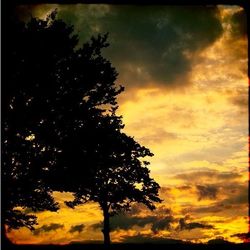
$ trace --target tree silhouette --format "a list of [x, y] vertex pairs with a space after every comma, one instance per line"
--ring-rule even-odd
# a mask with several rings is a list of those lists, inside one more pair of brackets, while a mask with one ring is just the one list
[[[56, 12], [52, 12], [45, 20], [33, 18], [26, 24], [12, 19], [11, 32], [8, 37], [9, 45], [7, 67], [7, 75], [2, 105], [3, 119], [3, 165], [2, 174], [3, 184], [2, 195], [4, 203], [2, 207], [4, 222], [11, 228], [17, 228], [25, 226], [31, 229], [36, 222], [35, 216], [26, 214], [24, 209], [29, 206], [33, 211], [50, 210], [54, 211], [59, 209], [52, 196], [52, 190], [73, 192], [75, 196], [74, 201], [66, 203], [72, 207], [83, 202], [92, 201], [98, 202], [103, 210], [104, 218], [104, 239], [106, 244], [110, 243], [109, 232], [109, 217], [123, 210], [128, 210], [133, 202], [141, 202], [151, 209], [155, 208], [152, 202], [160, 202], [158, 195], [159, 185], [149, 177], [148, 162], [139, 159], [148, 156], [153, 156], [150, 151], [122, 132], [124, 126], [120, 117], [116, 115], [117, 104], [116, 96], [124, 90], [121, 86], [117, 88], [115, 84], [117, 73], [109, 61], [102, 56], [101, 50], [108, 46], [107, 35], [92, 37], [89, 42], [79, 46], [77, 36], [73, 34], [73, 26], [68, 26], [61, 20], [56, 20]], [[16, 210], [20, 206], [23, 210]]]
[[[59, 56], [67, 55], [73, 48], [75, 43], [75, 37], [69, 38], [71, 30], [66, 28], [64, 23], [58, 22], [52, 27], [47, 28], [47, 24], [52, 21], [53, 16], [51, 16], [45, 21], [32, 19], [27, 25], [16, 20], [15, 18], [11, 19], [9, 24], [10, 31], [7, 35], [6, 39], [8, 43], [7, 52], [6, 69], [4, 81], [4, 94], [2, 97], [2, 110], [3, 118], [2, 127], [3, 131], [2, 136], [2, 214], [3, 221], [2, 226], [2, 235], [5, 240], [5, 229], [4, 225], [14, 229], [24, 226], [32, 229], [36, 222], [36, 216], [25, 213], [25, 208], [28, 207], [35, 211], [47, 210], [56, 211], [58, 207], [53, 198], [51, 189], [45, 184], [44, 177], [49, 162], [54, 158], [53, 153], [56, 148], [38, 139], [34, 129], [39, 126], [43, 116], [49, 111], [49, 105], [45, 105], [55, 92], [51, 83], [55, 66]], [[59, 38], [57, 42], [65, 38], [68, 48], [50, 42], [55, 37]]]
[[91, 177], [91, 185], [87, 188], [80, 182], [74, 182], [74, 200], [65, 203], [69, 206], [73, 208], [78, 205], [91, 201], [98, 202], [103, 212], [103, 225], [104, 245], [110, 245], [110, 217], [115, 215], [122, 211], [126, 211], [130, 209], [132, 204], [136, 202], [142, 203], [152, 210], [155, 208], [154, 202], [162, 202], [158, 195], [159, 185], [149, 176], [148, 161], [142, 161], [141, 158], [154, 156], [149, 149], [142, 146], [133, 139], [121, 131], [124, 126], [120, 117], [115, 114], [116, 109], [113, 109], [112, 114], [108, 114], [100, 121], [97, 129], [96, 154], [92, 161], [93, 165], [97, 166], [95, 175]]
[[[73, 28], [66, 25], [63, 21], [55, 19], [56, 11], [43, 20], [32, 18], [26, 25], [14, 18], [10, 21], [10, 31], [6, 40], [8, 41], [4, 91], [2, 102], [3, 125], [2, 142], [2, 208], [3, 224], [15, 229], [24, 226], [32, 229], [36, 222], [36, 216], [25, 214], [25, 207], [30, 207], [34, 211], [46, 209], [54, 211], [58, 208], [52, 197], [52, 190], [71, 190], [66, 176], [68, 171], [67, 164], [71, 165], [85, 163], [85, 175], [88, 176], [89, 164], [86, 164], [91, 158], [90, 154], [91, 146], [91, 135], [97, 119], [106, 109], [98, 107], [104, 105], [116, 105], [115, 96], [122, 91], [122, 87], [116, 89], [114, 83], [117, 74], [108, 61], [103, 58], [100, 53], [101, 48], [107, 47], [106, 36], [94, 38], [80, 48], [76, 49], [78, 40], [76, 35], [72, 34]], [[84, 126], [81, 133], [90, 139], [85, 141], [88, 150], [84, 152], [77, 152], [80, 141], [75, 138], [74, 133]]]

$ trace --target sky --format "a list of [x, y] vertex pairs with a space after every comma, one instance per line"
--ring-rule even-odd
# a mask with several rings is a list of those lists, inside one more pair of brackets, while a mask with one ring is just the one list
[[[105, 49], [104, 54], [112, 63], [119, 73], [117, 84], [125, 85], [125, 90], [118, 98], [119, 107], [118, 113], [122, 115], [125, 126], [124, 131], [153, 152], [155, 157], [150, 158], [150, 167], [151, 175], [161, 186], [160, 195], [163, 200], [152, 213], [140, 204], [133, 204], [131, 212], [111, 218], [111, 242], [166, 242], [170, 239], [205, 243], [212, 239], [223, 239], [234, 242], [242, 243], [244, 234], [248, 232], [248, 105], [247, 47], [246, 19], [244, 10], [238, 6], [147, 6], [76, 4], [78, 5], [49, 5], [19, 6], [17, 11], [24, 20], [31, 15], [43, 18], [57, 7], [59, 18], [74, 26], [81, 43], [86, 42], [93, 35], [109, 32], [110, 47]], [[14, 242], [20, 244], [28, 243], [37, 244], [66, 244], [70, 242], [100, 242], [103, 238], [101, 231], [102, 213], [97, 204], [90, 203], [70, 209], [63, 202], [72, 198], [72, 194], [55, 192], [54, 196], [61, 206], [58, 212], [40, 212], [36, 214], [39, 224], [33, 232], [23, 228], [11, 231], [8, 237]]]

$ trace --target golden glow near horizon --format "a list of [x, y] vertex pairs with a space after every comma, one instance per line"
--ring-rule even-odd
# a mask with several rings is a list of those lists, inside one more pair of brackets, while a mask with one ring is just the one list
[[[171, 225], [153, 230], [154, 221], [142, 224], [127, 220], [131, 225], [127, 227], [115, 227], [111, 234], [112, 242], [122, 242], [126, 239], [140, 237], [155, 239], [169, 238], [197, 242], [203, 242], [220, 237], [233, 242], [243, 242], [235, 234], [248, 232], [248, 202], [247, 198], [248, 186], [248, 111], [247, 45], [246, 37], [233, 39], [230, 32], [231, 27], [227, 22], [229, 16], [242, 9], [234, 6], [232, 8], [219, 6], [224, 31], [221, 37], [208, 47], [192, 55], [186, 53], [186, 56], [192, 56], [192, 67], [188, 80], [191, 84], [178, 88], [169, 88], [156, 81], [152, 81], [143, 87], [128, 88], [120, 97], [119, 112], [123, 117], [125, 127], [124, 131], [135, 138], [140, 143], [150, 149], [155, 154], [150, 160], [151, 175], [161, 186], [160, 197], [165, 200], [152, 212], [139, 205], [134, 206], [135, 212], [121, 216], [140, 219], [155, 217], [155, 221], [172, 217]], [[67, 193], [55, 193], [56, 198], [62, 206], [58, 213], [42, 212], [37, 214], [40, 229], [32, 233], [26, 228], [10, 231], [9, 236], [14, 243], [65, 244], [74, 241], [102, 241], [101, 229], [98, 225], [102, 219], [102, 214], [97, 204], [92, 203], [80, 206], [74, 209], [67, 208], [62, 201], [72, 196]], [[185, 225], [180, 227], [180, 219], [185, 220]]]

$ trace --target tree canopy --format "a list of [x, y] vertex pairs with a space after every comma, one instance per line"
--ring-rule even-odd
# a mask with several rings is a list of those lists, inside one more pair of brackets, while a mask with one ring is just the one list
[[3, 100], [3, 172], [4, 222], [11, 228], [17, 228], [21, 226], [33, 227], [36, 222], [35, 216], [27, 214], [16, 207], [24, 208], [29, 207], [34, 211], [40, 211], [46, 209], [53, 211], [58, 210], [58, 205], [53, 198], [52, 191], [62, 191], [73, 192], [75, 199], [66, 204], [72, 207], [88, 201], [94, 201], [99, 203], [104, 215], [104, 232], [105, 243], [109, 243], [109, 217], [123, 210], [128, 210], [133, 202], [141, 202], [149, 208], [154, 210], [154, 202], [160, 202], [158, 195], [159, 185], [149, 175], [148, 162], [140, 159], [154, 155], [148, 150], [122, 131], [123, 127], [122, 118], [115, 113], [118, 107], [116, 97], [125, 89], [121, 86], [117, 87], [115, 83], [118, 74], [110, 61], [103, 57], [102, 50], [108, 46], [107, 35], [99, 35], [81, 46], [78, 45], [78, 39], [74, 32], [73, 26], [68, 26], [61, 20], [56, 20], [56, 12], [52, 12], [45, 21], [33, 17], [27, 24], [14, 20], [12, 24], [12, 31], [8, 38], [9, 44], [7, 71], [8, 78], [5, 84], [5, 94]]
[[74, 182], [75, 191], [73, 201], [65, 202], [68, 206], [73, 208], [78, 205], [91, 201], [98, 202], [103, 212], [104, 220], [103, 224], [104, 244], [110, 244], [110, 227], [109, 218], [121, 212], [130, 210], [132, 204], [137, 203], [141, 203], [145, 205], [151, 210], [155, 209], [154, 202], [162, 202], [158, 195], [159, 185], [150, 177], [148, 168], [149, 162], [141, 160], [141, 158], [154, 156], [149, 149], [142, 146], [131, 137], [121, 131], [124, 126], [120, 117], [116, 115], [115, 111], [110, 115], [106, 115], [99, 124], [98, 131], [98, 140], [95, 159], [91, 163], [96, 166], [95, 173], [91, 179], [91, 186], [87, 187], [82, 185], [82, 182]]
[[[16, 19], [11, 20], [11, 31], [8, 35], [7, 68], [2, 105], [3, 121], [3, 147], [2, 154], [3, 158], [2, 175], [3, 193], [4, 200], [2, 208], [4, 221], [11, 228], [17, 228], [21, 226], [32, 228], [36, 221], [35, 216], [23, 213], [15, 207], [30, 207], [35, 211], [45, 209], [54, 211], [58, 208], [52, 197], [52, 189], [62, 191], [71, 189], [71, 182], [66, 177], [69, 170], [68, 165], [84, 165], [84, 176], [88, 176], [89, 165], [94, 156], [91, 152], [94, 146], [93, 137], [94, 129], [101, 114], [111, 106], [116, 106], [115, 96], [122, 91], [122, 87], [116, 88], [114, 83], [117, 73], [108, 60], [102, 57], [101, 49], [108, 46], [106, 39], [107, 35], [92, 38], [90, 42], [76, 48], [78, 41], [77, 36], [73, 34], [73, 27], [66, 25], [63, 21], [55, 19], [56, 15], [56, 10], [44, 20], [33, 18], [26, 24]], [[84, 140], [80, 139], [79, 129]], [[80, 150], [78, 146], [80, 142], [82, 146]]]

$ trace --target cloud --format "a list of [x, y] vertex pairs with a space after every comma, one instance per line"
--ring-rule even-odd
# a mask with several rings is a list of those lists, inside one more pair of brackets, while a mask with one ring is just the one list
[[196, 188], [198, 192], [198, 198], [199, 200], [206, 199], [216, 199], [218, 191], [218, 187], [210, 185], [205, 186], [203, 185], [196, 185]]
[[236, 213], [240, 215], [241, 215], [245, 214], [245, 210], [247, 210], [248, 198], [248, 188], [247, 183], [230, 182], [223, 183], [221, 183], [220, 189], [220, 193], [222, 193], [222, 197], [218, 197], [216, 201], [209, 205], [205, 205], [197, 207], [191, 207], [183, 209], [183, 213], [187, 212], [198, 213], [223, 213], [225, 217], [227, 213], [228, 214], [232, 214], [236, 215]]
[[192, 171], [180, 174], [175, 175], [175, 177], [173, 178], [189, 181], [198, 180], [202, 179], [207, 180], [211, 183], [212, 180], [218, 180], [225, 181], [237, 179], [241, 177], [242, 176], [240, 173], [232, 171], [219, 171], [211, 169], [206, 169], [208, 170], [204, 170]]
[[179, 221], [179, 224], [178, 229], [182, 231], [183, 230], [190, 230], [198, 228], [205, 229], [213, 229], [214, 227], [214, 226], [206, 224], [195, 222], [187, 223], [185, 218], [181, 218]]
[[250, 232], [246, 233], [240, 233], [232, 235], [232, 237], [236, 237], [244, 241], [245, 242], [250, 242]]
[[103, 228], [103, 224], [100, 222], [96, 223], [91, 225], [91, 229], [96, 230], [94, 231], [98, 231]]
[[243, 10], [238, 11], [232, 15], [230, 20], [231, 22], [231, 31], [233, 36], [238, 37], [246, 37], [247, 35], [247, 19], [245, 10], [241, 9]]
[[16, 8], [16, 13], [18, 17], [19, 18], [24, 21], [28, 21], [31, 17], [38, 17], [42, 19], [45, 19], [47, 16], [49, 14], [59, 6], [55, 4], [35, 4], [37, 5], [32, 4], [30, 5], [18, 5]]
[[153, 223], [151, 229], [154, 233], [158, 233], [158, 231], [165, 230], [170, 230], [171, 228], [171, 224], [175, 221], [173, 217], [174, 216], [167, 216], [167, 217], [157, 220], [154, 222]]
[[[175, 220], [173, 216], [171, 215], [165, 215], [164, 217], [160, 216], [147, 216], [143, 217], [126, 215], [119, 215], [112, 217], [110, 220], [110, 225], [111, 231], [120, 230], [118, 229], [124, 230], [128, 230], [135, 226], [141, 227], [145, 227], [145, 226], [150, 224], [151, 226], [151, 230], [155, 233], [156, 233], [161, 230], [170, 230], [171, 226], [171, 225]], [[93, 224], [92, 227], [95, 230], [100, 230], [101, 227], [102, 229], [102, 223], [96, 223], [98, 224]], [[167, 213], [170, 210], [166, 210]]]
[[247, 184], [235, 184], [235, 186], [231, 184], [232, 186], [231, 188], [229, 183], [228, 188], [226, 185], [225, 187], [228, 191], [228, 198], [225, 199], [221, 201], [221, 204], [228, 205], [237, 205], [248, 204], [248, 188]]
[[[155, 127], [155, 129], [148, 132], [148, 134], [144, 135], [140, 138], [137, 139], [142, 140], [143, 140], [144, 143], [149, 144], [156, 143], [160, 143], [164, 141], [165, 140], [174, 140], [178, 139], [178, 137], [177, 133], [173, 133], [165, 131], [164, 129]], [[145, 124], [145, 122], [149, 123], [147, 122], [149, 121], [138, 121], [140, 122], [136, 122], [130, 127], [135, 128], [141, 127], [140, 126], [141, 124]]]
[[245, 87], [239, 87], [234, 90], [236, 91], [227, 91], [232, 94], [230, 95], [229, 96], [228, 100], [232, 102], [231, 103], [239, 107], [242, 112], [245, 113], [248, 111], [248, 90], [247, 86], [243, 86]]
[[190, 212], [199, 214], [199, 213], [203, 214], [203, 213], [205, 214], [210, 213], [214, 214], [212, 213], [218, 213], [224, 211], [225, 211], [226, 208], [217, 203], [216, 204], [207, 206], [202, 206], [190, 208], [184, 209], [183, 210], [184, 214], [186, 212]]
[[157, 207], [157, 210], [155, 210], [157, 214], [157, 215], [162, 216], [170, 215], [172, 214], [172, 210], [168, 207], [165, 205], [161, 205]]
[[160, 189], [160, 193], [163, 194], [167, 195], [171, 194], [171, 192], [172, 188], [166, 186], [162, 186]]
[[82, 232], [85, 226], [84, 224], [81, 224], [72, 226], [71, 227], [69, 231], [71, 233], [77, 232], [80, 233]]
[[163, 217], [167, 216], [172, 215], [172, 211], [169, 207], [169, 206], [161, 204], [156, 204], [156, 208], [154, 211], [148, 210], [148, 208], [144, 205], [140, 203], [134, 203], [133, 205], [132, 203], [131, 210], [125, 214], [127, 215], [125, 216], [132, 217], [144, 217], [148, 215], [156, 215], [159, 217]]
[[34, 230], [33, 233], [34, 235], [38, 235], [44, 232], [46, 232], [55, 231], [55, 230], [63, 228], [64, 226], [63, 224], [51, 223], [52, 224], [46, 225], [46, 224]]
[[234, 96], [236, 97], [232, 98], [232, 100], [233, 104], [237, 105], [245, 109], [247, 109], [248, 105], [248, 99], [246, 93], [245, 95], [241, 96], [243, 95]]
[[107, 49], [105, 53], [118, 70], [120, 74], [119, 80], [124, 82], [125, 86], [137, 86], [148, 83], [153, 80], [166, 85], [171, 85], [175, 83], [177, 79], [182, 79], [179, 85], [186, 85], [188, 80], [188, 75], [192, 68], [192, 55], [213, 43], [222, 33], [222, 27], [218, 15], [218, 10], [216, 7], [196, 6], [190, 6], [189, 8], [178, 6], [146, 6], [124, 5], [69, 5], [69, 6], [58, 6], [58, 17], [74, 25], [77, 32], [79, 32], [80, 41], [87, 41], [92, 35], [109, 32], [110, 36], [111, 47]]
[[182, 185], [184, 186], [175, 187], [178, 189], [182, 191], [184, 191], [192, 189], [193, 188], [189, 185]]

